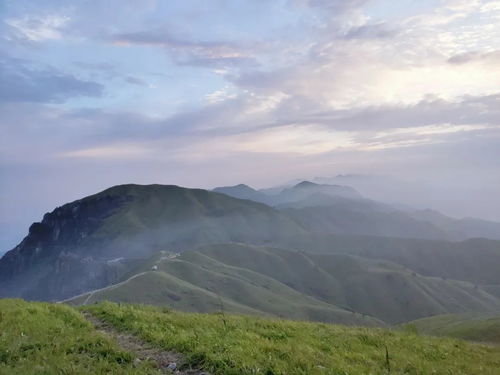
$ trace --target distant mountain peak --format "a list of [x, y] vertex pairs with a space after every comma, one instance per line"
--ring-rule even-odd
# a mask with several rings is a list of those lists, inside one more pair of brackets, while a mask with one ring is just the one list
[[321, 186], [317, 184], [309, 181], [303, 181], [294, 186], [294, 188], [308, 188]]
[[254, 189], [248, 185], [242, 183], [242, 184], [235, 185], [234, 188], [238, 188], [243, 189], [254, 190], [255, 192], [255, 189]]
[[214, 188], [213, 191], [228, 189], [244, 189], [248, 190], [257, 191], [248, 185], [242, 183], [237, 185], [218, 187]]

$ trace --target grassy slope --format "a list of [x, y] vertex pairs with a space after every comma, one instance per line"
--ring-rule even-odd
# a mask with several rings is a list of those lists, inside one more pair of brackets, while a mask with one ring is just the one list
[[473, 239], [461, 242], [455, 242], [362, 236], [335, 236], [316, 233], [304, 236], [300, 235], [290, 240], [286, 247], [320, 253], [342, 253], [361, 256], [371, 259], [387, 260], [404, 266], [426, 276], [439, 277], [466, 281], [480, 285], [500, 285], [500, 241], [484, 239]]
[[370, 328], [360, 328], [237, 316], [206, 315], [169, 312], [152, 307], [120, 306], [110, 303], [85, 307], [95, 315], [123, 330], [129, 331], [162, 348], [176, 350], [184, 354], [189, 362], [204, 365], [205, 369], [217, 374], [286, 374], [290, 375], [321, 374], [349, 375], [386, 374], [385, 347], [389, 349], [391, 374], [410, 374], [497, 375], [500, 367], [500, 348], [467, 343], [459, 340], [421, 336], [409, 333]]
[[[233, 274], [228, 273], [224, 274], [206, 270], [195, 264], [181, 261], [171, 261], [167, 266], [163, 264], [163, 269], [168, 267], [172, 269], [172, 274], [162, 272], [152, 271], [131, 280], [115, 288], [111, 288], [95, 293], [87, 299], [88, 294], [67, 302], [74, 305], [104, 301], [143, 303], [170, 307], [184, 311], [193, 312], [205, 312], [224, 311], [234, 313], [242, 313], [254, 315], [272, 315], [293, 319], [375, 326], [383, 323], [372, 318], [353, 313], [299, 293], [290, 288], [271, 279], [247, 270], [232, 270]], [[176, 273], [181, 273], [185, 279], [172, 276]], [[248, 277], [244, 282], [240, 277]]]
[[447, 336], [475, 341], [500, 344], [500, 316], [494, 316], [471, 314], [452, 314], [448, 315], [442, 315], [418, 320], [411, 322], [405, 326], [410, 329], [415, 329], [417, 332], [422, 333], [443, 336]]
[[[280, 249], [236, 244], [224, 244], [202, 247], [195, 251], [184, 252], [179, 258], [162, 260], [161, 255], [157, 255], [134, 270], [135, 273], [148, 272], [142, 276], [115, 288], [111, 288], [94, 294], [87, 302], [107, 300], [118, 302], [145, 303], [159, 305], [166, 305], [186, 311], [205, 312], [219, 311], [222, 301], [225, 309], [232, 312], [261, 313], [282, 317], [335, 323], [373, 325], [376, 321], [361, 314], [374, 317], [389, 323], [398, 323], [438, 314], [475, 311], [495, 311], [500, 308], [499, 300], [468, 283], [421, 276], [391, 262], [370, 260], [343, 254], [310, 254]], [[74, 299], [73, 304], [83, 303], [85, 298]], [[153, 266], [157, 267], [157, 272], [150, 271]]]
[[200, 263], [201, 256], [207, 256], [229, 267], [238, 267], [247, 269], [272, 278], [302, 293], [331, 304], [348, 308], [393, 323], [446, 312], [477, 311], [491, 311], [500, 307], [497, 299], [468, 283], [425, 277], [416, 274], [409, 270], [390, 262], [369, 260], [342, 254], [330, 254], [326, 255], [310, 254], [278, 249], [232, 244], [205, 246], [197, 252], [185, 252], [180, 259]]
[[130, 354], [119, 349], [113, 342], [96, 332], [88, 322], [76, 311], [67, 306], [41, 303], [29, 303], [19, 300], [0, 300], [0, 374], [4, 375], [77, 374], [156, 374], [152, 364], [143, 363], [139, 364], [133, 364], [133, 358]]
[[304, 229], [295, 222], [279, 212], [265, 205], [251, 201], [237, 199], [221, 194], [199, 189], [188, 189], [175, 186], [153, 185], [121, 185], [106, 190], [97, 195], [116, 195], [129, 197], [129, 202], [107, 219], [95, 235], [101, 238], [114, 238], [115, 246], [132, 246], [127, 241], [136, 235], [139, 240], [139, 247], [149, 247], [153, 250], [175, 249], [175, 245], [186, 246], [186, 244], [214, 243], [237, 239], [243, 242], [263, 242], [276, 240], [292, 233], [305, 233]]
[[163, 272], [155, 272], [151, 271], [132, 279], [119, 287], [111, 287], [99, 292], [94, 293], [87, 301], [88, 294], [81, 297], [69, 304], [89, 303], [93, 303], [104, 300], [127, 303], [140, 303], [158, 305], [167, 305], [173, 308], [189, 312], [212, 311], [217, 311], [221, 309], [221, 304], [229, 311], [236, 313], [253, 314], [262, 314], [262, 312], [219, 296], [214, 293], [196, 286]]

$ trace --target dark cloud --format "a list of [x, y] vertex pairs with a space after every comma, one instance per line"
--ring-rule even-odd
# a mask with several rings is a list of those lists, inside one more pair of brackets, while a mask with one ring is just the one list
[[64, 102], [71, 98], [84, 96], [91, 97], [98, 97], [102, 95], [103, 90], [103, 86], [98, 83], [79, 79], [72, 75], [63, 73], [51, 68], [41, 68], [25, 60], [10, 58], [5, 56], [0, 58], [0, 102], [31, 102], [54, 103]]

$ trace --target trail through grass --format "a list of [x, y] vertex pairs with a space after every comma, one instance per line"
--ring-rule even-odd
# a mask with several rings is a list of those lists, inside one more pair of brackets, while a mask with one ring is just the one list
[[239, 316], [230, 316], [219, 314], [187, 314], [154, 307], [122, 305], [103, 303], [85, 308], [96, 316], [122, 330], [128, 331], [153, 344], [166, 350], [174, 350], [183, 354], [189, 363], [200, 366], [215, 374], [234, 375], [238, 374], [289, 375], [321, 374], [340, 375], [377, 375], [390, 374], [426, 375], [431, 374], [456, 375], [500, 375], [500, 349], [468, 343], [460, 340], [422, 336], [411, 333], [369, 328], [360, 328]]
[[124, 374], [131, 375], [158, 374], [152, 362], [134, 363], [134, 359], [131, 354], [121, 349], [111, 340], [96, 332], [91, 324], [87, 322], [79, 312], [67, 306], [44, 303], [30, 303], [19, 300], [0, 300], [0, 375], [53, 375], [57, 374], [72, 375], [105, 374]]

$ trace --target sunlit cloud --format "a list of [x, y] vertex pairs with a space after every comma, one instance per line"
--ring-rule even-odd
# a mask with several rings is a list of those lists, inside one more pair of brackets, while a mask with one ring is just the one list
[[151, 153], [146, 147], [141, 147], [140, 145], [128, 144], [124, 144], [122, 145], [117, 145], [98, 147], [78, 150], [61, 153], [56, 156], [63, 158], [83, 158], [106, 159], [117, 159], [124, 160], [141, 158]]

